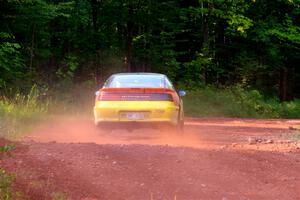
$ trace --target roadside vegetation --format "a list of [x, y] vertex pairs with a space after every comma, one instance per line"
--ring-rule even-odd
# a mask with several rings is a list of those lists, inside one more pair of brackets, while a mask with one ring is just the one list
[[[12, 139], [17, 137], [19, 133], [23, 133], [30, 129], [33, 125], [41, 122], [46, 119], [50, 119], [54, 116], [65, 116], [63, 115], [73, 116], [80, 115], [88, 118], [92, 116], [92, 109], [94, 101], [94, 88], [90, 84], [78, 85], [63, 91], [54, 91], [47, 94], [42, 94], [36, 86], [33, 86], [27, 95], [23, 95], [18, 93], [9, 98], [2, 96], [0, 99], [0, 136]], [[184, 98], [185, 113], [187, 117], [230, 117], [253, 118], [300, 118], [300, 100], [296, 99], [292, 101], [281, 102], [276, 96], [266, 96], [258, 90], [238, 85], [228, 87], [218, 88], [214, 86], [207, 86], [197, 89], [187, 89], [187, 94]]]
[[[19, 193], [12, 190], [12, 185], [15, 180], [15, 174], [7, 172], [5, 170], [0, 167], [0, 200], [14, 200], [19, 194]], [[11, 151], [15, 148], [15, 145], [13, 144], [3, 144], [3, 147], [0, 143], [0, 160], [1, 160], [3, 156], [10, 156]], [[1, 137], [0, 139], [1, 141]]]
[[16, 195], [12, 190], [12, 184], [15, 179], [15, 175], [10, 173], [8, 173], [4, 170], [0, 168], [0, 199], [3, 200], [12, 200], [14, 199]]
[[287, 102], [282, 102], [275, 96], [265, 96], [257, 90], [253, 89], [246, 89], [239, 85], [224, 88], [206, 87], [201, 89], [193, 90], [189, 91], [187, 95], [184, 99], [185, 112], [187, 116], [196, 117], [230, 117], [253, 118], [300, 118], [300, 100], [297, 99], [293, 101]]
[[33, 86], [27, 95], [23, 95], [19, 93], [14, 94], [12, 97], [8, 97], [4, 96], [0, 97], [0, 137], [5, 137], [11, 139], [15, 138], [20, 132], [26, 132], [32, 125], [37, 123], [44, 119], [48, 110], [48, 106], [49, 104], [47, 100], [43, 102], [40, 99], [40, 94], [36, 86]]

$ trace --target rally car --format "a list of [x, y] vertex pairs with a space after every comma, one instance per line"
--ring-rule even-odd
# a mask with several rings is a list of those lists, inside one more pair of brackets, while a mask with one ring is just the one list
[[140, 124], [168, 124], [180, 131], [183, 129], [184, 123], [184, 116], [183, 103], [181, 97], [185, 95], [185, 91], [182, 90], [176, 91], [167, 76], [163, 74], [153, 73], [118, 73], [120, 74], [115, 74], [109, 77], [100, 90], [96, 92], [94, 111], [94, 116], [95, 124], [100, 127], [110, 124], [110, 127], [115, 127], [121, 124], [133, 124], [131, 123]]

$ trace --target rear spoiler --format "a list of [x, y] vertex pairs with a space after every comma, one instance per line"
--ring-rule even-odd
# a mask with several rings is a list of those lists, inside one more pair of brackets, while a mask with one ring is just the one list
[[175, 92], [175, 90], [166, 88], [103, 88], [99, 90], [101, 91], [99, 92], [128, 92], [131, 93], [129, 92], [137, 93], [135, 92], [142, 93], [170, 93]]
[[[160, 93], [167, 94], [172, 96], [172, 99], [177, 106], [178, 104], [179, 106], [180, 102], [179, 96], [178, 96], [176, 91], [172, 89], [164, 88], [103, 88], [99, 90], [99, 96], [96, 96], [96, 100], [100, 100], [102, 98], [101, 95], [101, 94], [106, 93], [106, 96], [108, 92], [109, 93], [114, 94], [112, 93], [145, 93], [145, 94], [149, 93], [160, 94]], [[118, 99], [120, 97], [115, 96], [114, 98]], [[119, 94], [115, 94], [117, 95]]]

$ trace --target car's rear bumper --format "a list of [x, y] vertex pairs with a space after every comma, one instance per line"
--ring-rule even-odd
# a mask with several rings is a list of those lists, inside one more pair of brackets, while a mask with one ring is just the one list
[[[102, 123], [124, 122], [147, 123], [151, 124], [156, 123], [160, 123], [171, 124], [176, 125], [178, 121], [179, 107], [172, 102], [166, 101], [97, 101], [94, 110], [95, 124]], [[136, 120], [129, 119], [123, 116], [127, 112], [140, 112], [147, 113], [145, 118]]]
[[169, 128], [173, 129], [171, 128], [178, 127], [174, 124], [169, 122], [148, 122], [142, 121], [144, 122], [138, 121], [140, 122], [132, 121], [128, 121], [124, 122], [124, 121], [115, 122], [99, 121], [97, 124], [98, 127], [104, 130], [109, 129], [107, 130], [118, 129], [144, 129], [142, 128], [151, 129], [157, 129], [164, 128], [167, 130], [169, 130]]

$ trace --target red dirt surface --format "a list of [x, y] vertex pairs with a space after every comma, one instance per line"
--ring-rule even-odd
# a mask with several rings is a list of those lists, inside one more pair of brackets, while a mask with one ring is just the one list
[[[91, 120], [77, 119], [59, 119], [46, 124], [42, 124], [20, 141], [11, 156], [3, 155], [0, 159], [0, 167], [17, 174], [17, 178], [13, 189], [21, 192], [24, 199], [60, 199], [56, 196], [65, 196], [65, 199], [100, 200], [203, 200], [212, 199], [225, 200], [270, 199], [287, 200], [300, 199], [300, 136], [294, 127], [300, 125], [300, 120], [273, 120], [231, 119], [187, 119], [186, 124], [186, 130], [184, 134], [177, 134], [166, 130], [138, 129], [130, 133], [125, 130], [115, 130], [110, 133], [102, 132], [95, 128]], [[0, 141], [2, 145], [8, 141]]]

